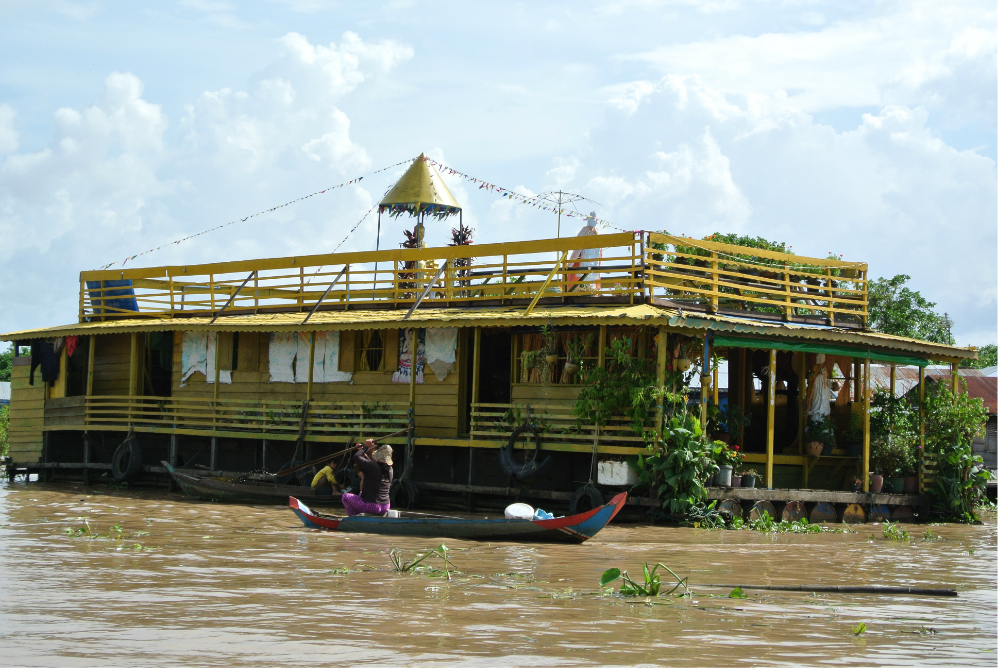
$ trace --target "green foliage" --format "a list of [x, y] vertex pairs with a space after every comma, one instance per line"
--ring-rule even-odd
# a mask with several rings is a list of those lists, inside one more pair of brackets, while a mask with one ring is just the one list
[[934, 309], [936, 304], [928, 301], [917, 292], [905, 286], [911, 277], [902, 273], [891, 278], [882, 278], [869, 282], [869, 320], [871, 327], [885, 333], [952, 345], [954, 340], [944, 317], [939, 315]]
[[743, 437], [745, 429], [751, 423], [751, 415], [747, 413], [739, 406], [735, 404], [729, 403], [726, 408], [720, 411], [719, 416], [720, 427], [735, 440]]
[[745, 457], [740, 451], [739, 445], [728, 445], [721, 441], [714, 441], [711, 445], [711, 452], [714, 462], [719, 466], [729, 465], [734, 469], [740, 465]]
[[831, 420], [823, 417], [817, 417], [809, 420], [804, 432], [804, 443], [817, 441], [826, 444], [835, 444], [834, 426]]
[[583, 385], [573, 409], [573, 414], [584, 423], [604, 427], [613, 416], [625, 416], [631, 420], [631, 427], [635, 434], [648, 437], [647, 425], [659, 395], [654, 385], [655, 379], [651, 361], [631, 356], [627, 340], [618, 339], [605, 349], [605, 367], [591, 366], [583, 367], [581, 381]]
[[744, 599], [748, 598], [744, 591], [739, 587], [735, 587], [728, 595], [729, 598], [740, 599]]
[[662, 438], [657, 444], [647, 446], [647, 455], [639, 455], [632, 465], [639, 477], [638, 487], [649, 490], [662, 504], [663, 510], [673, 515], [688, 515], [696, 505], [707, 502], [707, 490], [703, 482], [717, 469], [711, 444], [707, 442], [701, 431], [699, 421], [687, 412], [672, 416], [664, 423]]
[[431, 557], [436, 557], [443, 561], [444, 569], [444, 573], [448, 581], [451, 580], [450, 568], [455, 567], [447, 555], [449, 549], [442, 542], [438, 547], [425, 553], [410, 561], [403, 562], [400, 550], [393, 548], [389, 553], [389, 559], [395, 571], [400, 574], [404, 573], [413, 572], [419, 564]]
[[975, 360], [965, 360], [961, 363], [961, 367], [970, 368], [982, 368], [998, 366], [998, 346], [995, 344], [988, 344], [978, 348], [978, 358]]
[[905, 397], [895, 398], [888, 389], [877, 388], [871, 403], [870, 423], [871, 443], [871, 470], [888, 477], [904, 477], [913, 474], [917, 466], [917, 456], [919, 440], [919, 411], [917, 403]]
[[834, 530], [824, 526], [816, 524], [811, 524], [805, 519], [793, 521], [782, 520], [775, 523], [766, 510], [759, 519], [749, 521], [749, 528], [752, 530], [767, 533], [777, 533], [812, 534], [829, 532]]
[[863, 634], [867, 631], [867, 626], [865, 622], [862, 622], [859, 624], [851, 627], [854, 636], [858, 636]]
[[0, 457], [6, 457], [9, 453], [9, 406], [5, 405], [0, 407]]
[[629, 577], [627, 572], [615, 567], [606, 570], [599, 580], [601, 589], [619, 580], [623, 580], [618, 593], [624, 597], [644, 597], [659, 596], [662, 584], [660, 575], [657, 571], [661, 567], [676, 579], [676, 585], [663, 595], [669, 595], [681, 586], [685, 589], [684, 595], [690, 593], [687, 584], [688, 578], [681, 578], [665, 565], [658, 562], [653, 568], [649, 569], [648, 562], [643, 563], [643, 585], [635, 582]]
[[985, 492], [986, 482], [991, 479], [991, 473], [984, 467], [982, 458], [972, 453], [972, 440], [983, 436], [987, 417], [987, 410], [980, 398], [971, 398], [966, 392], [958, 392], [955, 397], [946, 383], [933, 383], [927, 387], [925, 413], [926, 451], [937, 458], [938, 470], [932, 492], [938, 509], [953, 519], [966, 522], [979, 521], [976, 509]]
[[882, 528], [883, 539], [900, 542], [910, 542], [910, 536], [907, 530], [897, 522], [884, 521]]

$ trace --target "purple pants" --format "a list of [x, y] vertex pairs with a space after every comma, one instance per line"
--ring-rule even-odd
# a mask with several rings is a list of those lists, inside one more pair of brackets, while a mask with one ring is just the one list
[[363, 500], [361, 496], [351, 493], [343, 493], [341, 499], [349, 517], [363, 513], [381, 515], [387, 513], [390, 508], [390, 503], [381, 504], [375, 503], [370, 503]]

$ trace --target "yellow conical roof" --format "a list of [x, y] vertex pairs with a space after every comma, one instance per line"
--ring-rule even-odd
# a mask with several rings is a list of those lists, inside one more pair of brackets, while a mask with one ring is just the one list
[[421, 154], [398, 181], [379, 204], [379, 212], [389, 211], [392, 216], [397, 216], [404, 212], [414, 215], [424, 212], [437, 217], [443, 217], [457, 213], [462, 209], [432, 164], [426, 159], [425, 154]]

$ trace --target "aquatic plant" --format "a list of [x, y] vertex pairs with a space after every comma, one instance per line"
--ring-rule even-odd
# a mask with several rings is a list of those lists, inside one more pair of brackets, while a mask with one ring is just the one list
[[728, 597], [738, 599], [744, 599], [748, 598], [747, 594], [743, 591], [741, 587], [736, 587], [729, 593]]
[[901, 542], [906, 542], [910, 541], [910, 536], [907, 530], [897, 522], [885, 521], [882, 526], [882, 534], [884, 539]]
[[767, 511], [764, 511], [759, 519], [752, 520], [748, 523], [751, 530], [767, 533], [806, 533], [845, 532], [845, 529], [833, 529], [822, 525], [809, 523], [807, 519], [803, 519], [793, 521], [783, 520], [775, 523]]
[[658, 562], [653, 568], [649, 569], [648, 562], [643, 563], [643, 574], [644, 584], [638, 584], [629, 577], [627, 572], [615, 567], [605, 571], [600, 578], [600, 587], [604, 588], [618, 580], [622, 580], [618, 593], [624, 597], [644, 597], [659, 596], [662, 585], [660, 576], [657, 572], [660, 567], [676, 578], [676, 584], [663, 595], [668, 595], [683, 586], [684, 591], [683, 595], [690, 595], [691, 593], [687, 584], [688, 578], [681, 578], [665, 565]]
[[862, 622], [857, 625], [851, 627], [854, 636], [858, 636], [863, 634], [867, 631], [867, 626], [865, 622]]
[[444, 565], [444, 572], [449, 582], [451, 579], [450, 568], [456, 568], [447, 555], [448, 549], [442, 542], [438, 547], [425, 553], [410, 561], [403, 562], [400, 550], [393, 548], [389, 553], [389, 559], [395, 571], [400, 574], [404, 573], [411, 572], [421, 563], [425, 560], [431, 557], [436, 557], [442, 560]]
[[[92, 527], [87, 518], [82, 518], [84, 523], [79, 526], [74, 528], [65, 528], [64, 533], [71, 537], [86, 537], [92, 540], [103, 539], [121, 540], [123, 536], [123, 529], [120, 522], [113, 525], [105, 532], [100, 532], [96, 530], [96, 526]], [[141, 532], [147, 535], [147, 532]]]

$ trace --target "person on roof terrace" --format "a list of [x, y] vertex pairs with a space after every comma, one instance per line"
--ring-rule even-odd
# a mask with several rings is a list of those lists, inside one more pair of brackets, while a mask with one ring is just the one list
[[360, 494], [346, 493], [342, 494], [342, 502], [349, 516], [361, 514], [385, 515], [390, 508], [390, 488], [393, 478], [392, 447], [387, 444], [377, 445], [373, 439], [367, 439], [364, 444], [356, 444], [357, 450], [353, 456], [353, 462], [363, 473], [363, 484]]

